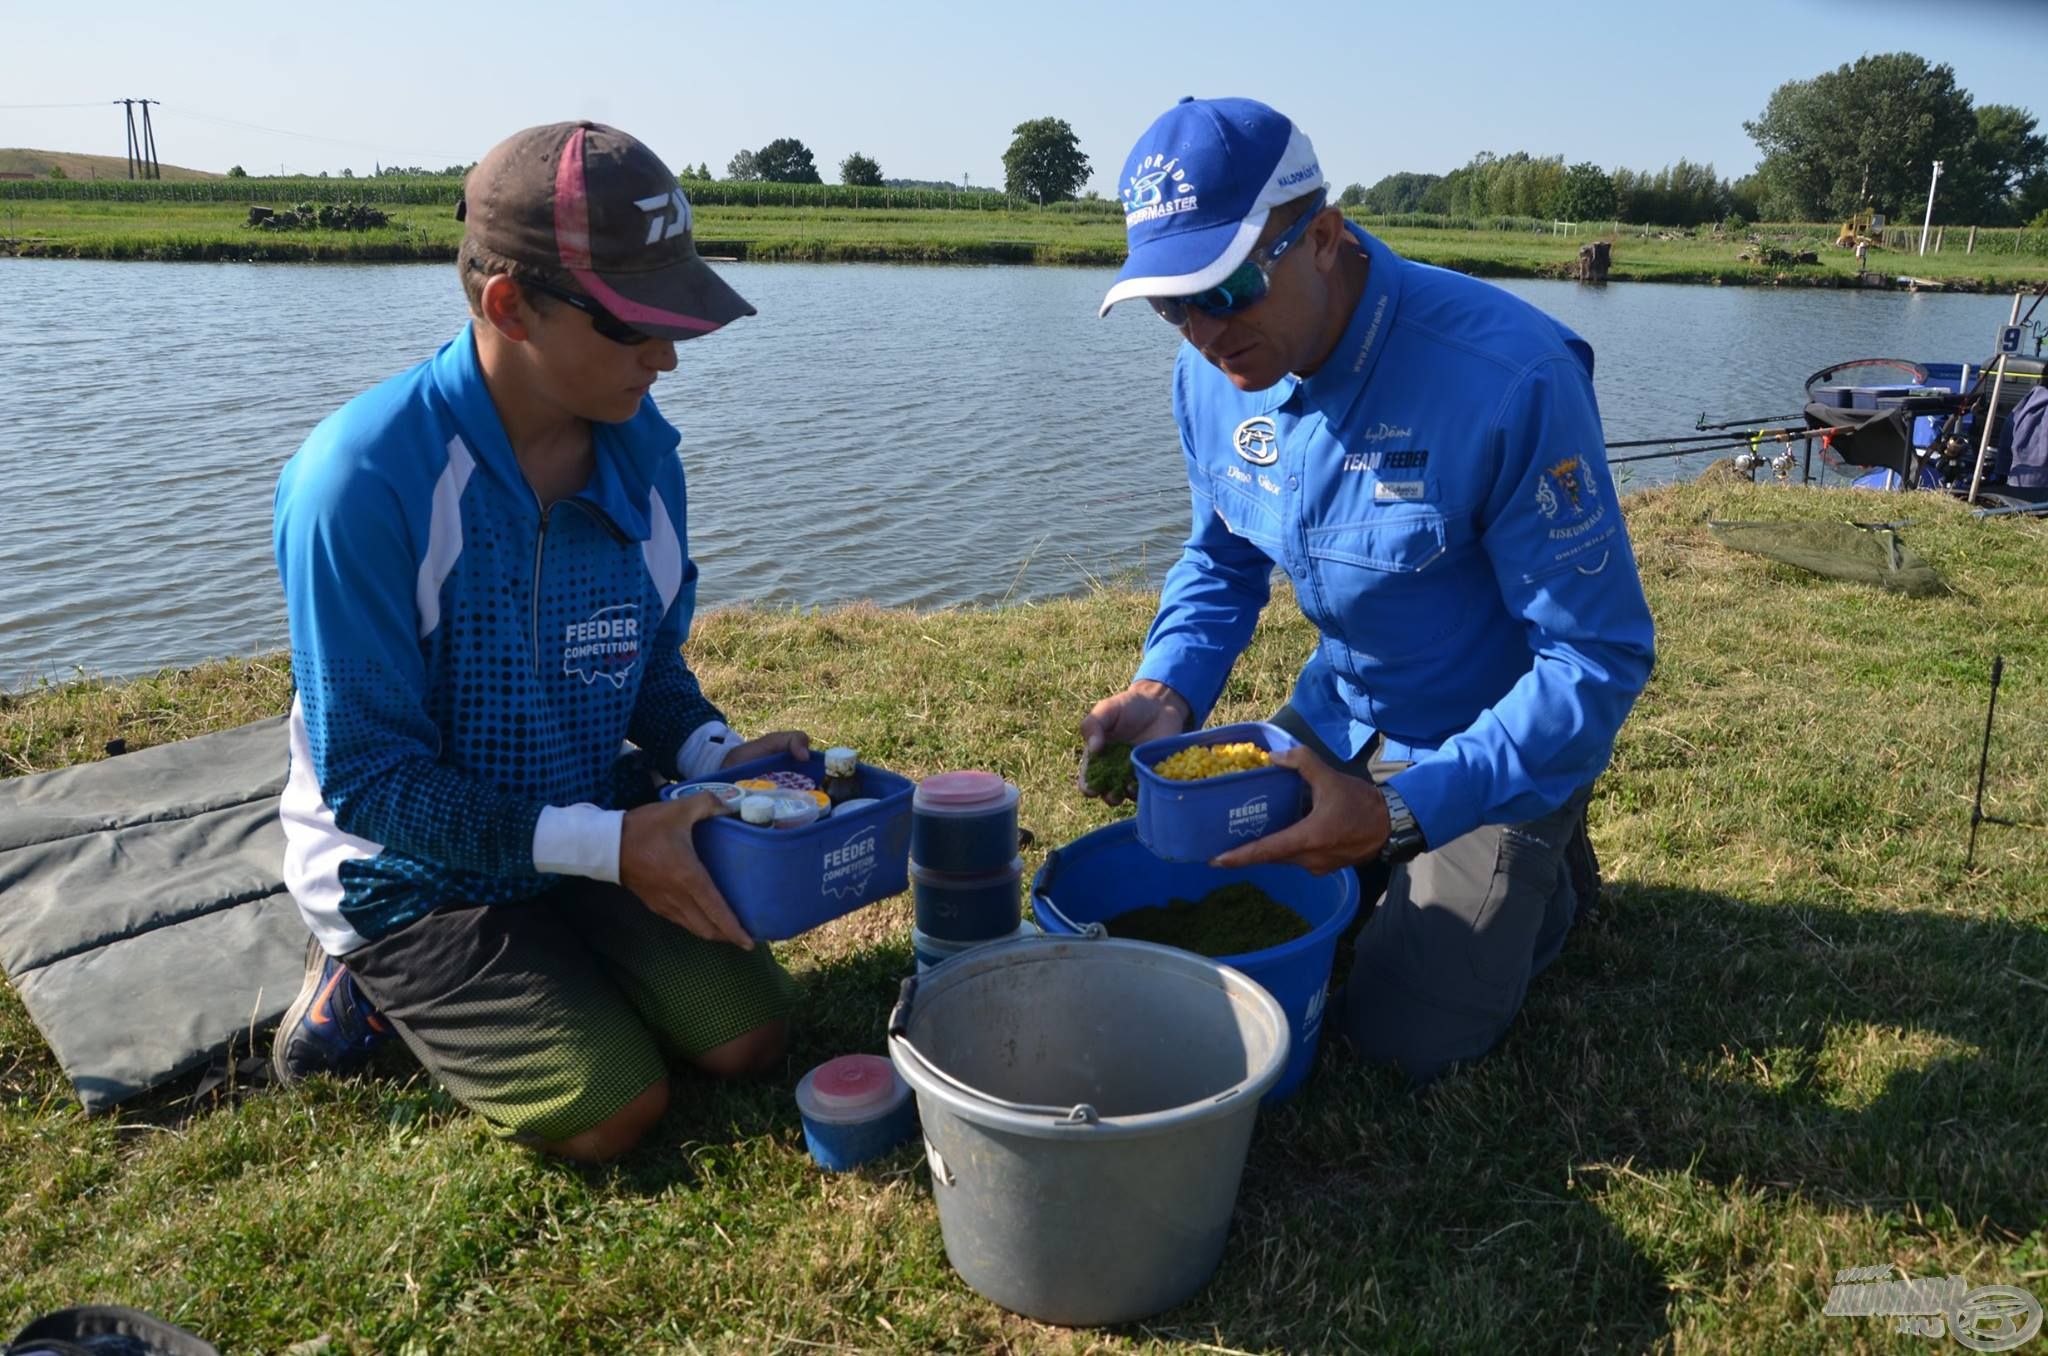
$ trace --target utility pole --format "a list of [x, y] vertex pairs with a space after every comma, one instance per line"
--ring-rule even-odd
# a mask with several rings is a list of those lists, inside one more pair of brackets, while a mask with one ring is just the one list
[[1928, 230], [1931, 224], [1931, 216], [1934, 203], [1936, 185], [1943, 170], [1943, 160], [1934, 160], [1932, 169], [1926, 213], [1920, 238], [1918, 253], [1923, 256], [1926, 252]]
[[[162, 103], [158, 100], [125, 98], [112, 100], [114, 104], [123, 106], [126, 126], [127, 160], [127, 178], [161, 179], [161, 172], [155, 148], [149, 110], [149, 105]], [[139, 104], [142, 108], [142, 121], [139, 133], [135, 117], [135, 107]]]
[[155, 104], [160, 106], [161, 101], [146, 98], [136, 101], [142, 106], [143, 131], [144, 145], [146, 149], [147, 178], [161, 180], [161, 169], [156, 150], [149, 110], [150, 105]]

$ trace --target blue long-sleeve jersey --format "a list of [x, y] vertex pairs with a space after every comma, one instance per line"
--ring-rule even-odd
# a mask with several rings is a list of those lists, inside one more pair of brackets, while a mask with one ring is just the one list
[[688, 554], [679, 436], [648, 399], [627, 423], [594, 426], [595, 472], [586, 488], [543, 511], [513, 456], [466, 328], [432, 359], [360, 396], [320, 424], [282, 471], [274, 504], [274, 548], [288, 607], [296, 695], [291, 716], [291, 769], [282, 809], [287, 839], [286, 880], [309, 925], [329, 951], [340, 955], [450, 900], [498, 903], [534, 896], [554, 884], [548, 843], [569, 840], [614, 804], [613, 765], [629, 737], [670, 774], [691, 732], [719, 719], [679, 654], [692, 618], [697, 571]]
[[1389, 781], [1405, 798], [1429, 844], [1441, 845], [1482, 824], [1524, 821], [1555, 809], [1606, 766], [1617, 731], [1653, 668], [1653, 626], [1604, 455], [1588, 344], [1505, 290], [1454, 273], [1408, 262], [1353, 226], [1370, 268], [1364, 293], [1339, 342], [1315, 375], [1244, 393], [1185, 343], [1175, 364], [1173, 402], [1193, 498], [1193, 531], [1168, 577], [1137, 676], [1171, 684], [1204, 721], [1269, 596], [1270, 572], [1283, 569], [1322, 640], [1300, 675], [1291, 702], [1335, 752], [1350, 758], [1382, 734], [1387, 758], [1414, 762]]

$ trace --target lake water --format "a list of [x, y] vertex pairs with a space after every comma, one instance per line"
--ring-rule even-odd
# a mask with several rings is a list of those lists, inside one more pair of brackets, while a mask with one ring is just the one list
[[[1054, 268], [742, 264], [719, 266], [762, 314], [678, 350], [682, 365], [655, 389], [665, 415], [683, 431], [701, 601], [812, 605], [866, 598], [893, 607], [980, 604], [1067, 594], [1103, 577], [1159, 579], [1187, 528], [1187, 502], [1166, 388], [1177, 337], [1141, 306], [1094, 318], [1110, 271]], [[316, 422], [358, 392], [430, 355], [463, 320], [459, 286], [449, 265], [128, 264], [0, 259], [0, 496], [11, 531], [0, 542], [0, 690], [80, 672], [121, 675], [282, 648], [287, 636], [268, 534], [276, 472]], [[1862, 355], [1976, 361], [1991, 349], [2011, 303], [2007, 297], [1507, 281], [1591, 342], [1598, 355], [1596, 382], [1610, 441], [1687, 434], [1696, 420], [1782, 415], [1799, 409], [1803, 377], [1831, 362]], [[1692, 475], [1706, 456], [1616, 468], [1625, 486]]]

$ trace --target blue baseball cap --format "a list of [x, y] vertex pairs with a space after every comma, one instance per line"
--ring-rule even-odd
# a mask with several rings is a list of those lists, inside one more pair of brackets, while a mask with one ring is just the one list
[[1286, 117], [1261, 102], [1239, 98], [1204, 100], [1186, 97], [1157, 119], [1136, 142], [1124, 165], [1122, 189], [1129, 253], [1098, 314], [1130, 298], [1191, 295], [1220, 283], [1251, 254], [1273, 208], [1325, 187], [1325, 180], [1310, 140]]

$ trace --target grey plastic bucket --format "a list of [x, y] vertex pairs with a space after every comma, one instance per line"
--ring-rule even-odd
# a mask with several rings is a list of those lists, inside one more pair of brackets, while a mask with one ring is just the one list
[[906, 982], [889, 1024], [891, 1060], [916, 1093], [947, 1256], [967, 1285], [1004, 1308], [1056, 1325], [1092, 1325], [1130, 1321], [1173, 1307], [1202, 1287], [1221, 1260], [1260, 1099], [1286, 1066], [1290, 1036], [1286, 1014], [1264, 988], [1234, 970], [1177, 949], [1126, 940], [1046, 937], [986, 945]]

